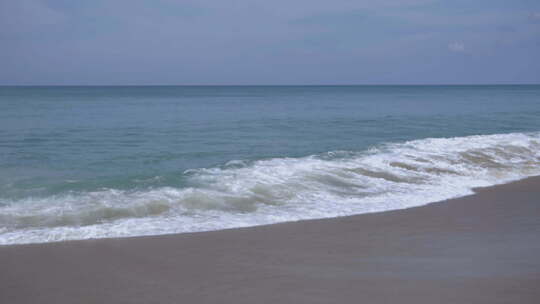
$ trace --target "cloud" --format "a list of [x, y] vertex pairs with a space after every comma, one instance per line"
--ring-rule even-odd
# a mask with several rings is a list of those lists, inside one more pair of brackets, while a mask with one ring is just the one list
[[[506, 0], [452, 1], [428, 0], [333, 1], [313, 0], [286, 1], [248, 0], [217, 1], [213, 0], [100, 0], [84, 1], [62, 0], [0, 0], [0, 84], [164, 84], [243, 83], [247, 84], [397, 82], [452, 82], [455, 76], [467, 76], [455, 79], [475, 80], [470, 75], [477, 75], [479, 83], [495, 77], [508, 77], [506, 62], [520, 62], [511, 68], [527, 82], [540, 82], [540, 74], [533, 64], [540, 62], [540, 49], [537, 26], [540, 22], [540, 1], [525, 0], [512, 2]], [[455, 69], [455, 62], [468, 60], [465, 68], [455, 73], [440, 72]], [[484, 66], [501, 67], [499, 76], [486, 72]]]
[[529, 20], [530, 20], [534, 22], [540, 22], [540, 12], [533, 12], [529, 14]]
[[463, 42], [459, 42], [455, 41], [457, 42], [453, 42], [448, 45], [448, 49], [453, 52], [464, 52], [465, 50], [465, 44]]
[[29, 0], [11, 1], [0, 2], [0, 36], [14, 37], [30, 33], [33, 33], [43, 31], [50, 26], [64, 22], [65, 18], [64, 14], [49, 8], [41, 2]]

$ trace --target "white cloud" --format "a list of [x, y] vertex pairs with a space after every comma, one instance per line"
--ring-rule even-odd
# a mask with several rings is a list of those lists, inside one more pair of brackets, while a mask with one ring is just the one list
[[455, 52], [461, 52], [465, 51], [465, 44], [462, 42], [453, 42], [448, 45], [449, 50]]

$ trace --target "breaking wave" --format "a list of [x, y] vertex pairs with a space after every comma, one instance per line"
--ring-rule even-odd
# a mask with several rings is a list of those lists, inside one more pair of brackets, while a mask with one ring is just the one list
[[474, 187], [490, 186], [540, 174], [540, 132], [444, 138], [431, 138], [384, 145], [360, 152], [338, 151], [298, 158], [277, 158], [254, 161], [231, 161], [223, 166], [188, 170], [184, 173], [191, 186], [182, 188], [169, 187], [141, 190], [124, 190], [108, 189], [100, 191], [71, 193], [40, 198], [28, 198], [21, 200], [0, 199], [0, 244], [34, 243], [80, 239], [164, 234], [224, 229], [299, 220], [341, 216], [406, 208], [471, 194]]

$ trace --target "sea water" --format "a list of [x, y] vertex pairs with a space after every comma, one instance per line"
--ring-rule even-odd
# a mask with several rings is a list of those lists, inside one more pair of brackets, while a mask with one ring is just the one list
[[407, 208], [470, 194], [474, 187], [494, 185], [540, 174], [540, 85], [502, 85], [498, 86], [136, 86], [114, 87], [0, 87], [0, 244], [34, 243], [80, 239], [164, 234], [212, 230]]

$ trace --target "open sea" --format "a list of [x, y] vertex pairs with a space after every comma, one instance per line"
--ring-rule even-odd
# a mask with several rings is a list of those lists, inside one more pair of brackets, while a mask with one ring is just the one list
[[211, 230], [402, 209], [471, 194], [474, 187], [489, 186], [540, 174], [540, 85], [485, 86], [139, 86], [109, 87], [0, 87], [0, 244], [36, 243], [79, 239], [151, 235]]

